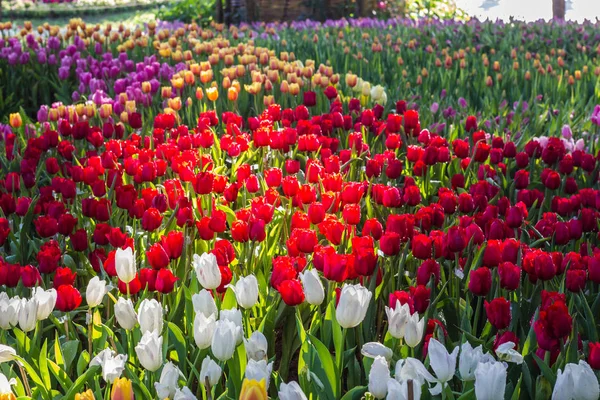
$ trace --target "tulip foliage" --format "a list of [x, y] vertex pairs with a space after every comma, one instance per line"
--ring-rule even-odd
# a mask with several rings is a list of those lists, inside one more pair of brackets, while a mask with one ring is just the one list
[[[600, 311], [599, 172], [596, 137], [600, 129], [600, 108], [592, 98], [598, 86], [588, 44], [590, 25], [564, 27], [569, 34], [579, 33], [584, 44], [564, 43], [552, 26], [516, 25], [546, 39], [534, 55], [511, 28], [481, 23], [435, 25], [445, 35], [462, 32], [469, 48], [450, 50], [456, 43], [438, 43], [427, 24], [418, 34], [407, 22], [383, 26], [385, 34], [409, 32], [420, 39], [371, 38], [378, 23], [366, 20], [313, 25], [330, 38], [355, 35], [370, 44], [371, 67], [366, 70], [362, 53], [351, 59], [338, 44], [307, 43], [303, 24], [276, 29], [268, 26], [201, 29], [194, 25], [101, 31], [74, 20], [64, 34], [49, 27], [1, 40], [1, 65], [28, 64], [33, 53], [47, 58], [41, 88], [59, 78], [67, 89], [79, 79], [73, 104], [41, 104], [35, 120], [13, 109], [1, 126], [0, 163], [0, 399], [268, 399], [595, 399], [599, 397], [600, 342], [596, 320]], [[396, 48], [413, 67], [382, 68]], [[415, 76], [419, 97], [402, 97], [397, 82], [408, 83]], [[487, 30], [507, 33], [498, 50], [491, 47]], [[6, 72], [26, 82], [25, 68], [9, 68]], [[413, 65], [439, 62], [434, 73]], [[521, 76], [519, 62], [537, 69]], [[460, 96], [457, 80], [472, 89]], [[501, 74], [524, 85], [505, 84]], [[376, 50], [389, 39], [390, 52]]]

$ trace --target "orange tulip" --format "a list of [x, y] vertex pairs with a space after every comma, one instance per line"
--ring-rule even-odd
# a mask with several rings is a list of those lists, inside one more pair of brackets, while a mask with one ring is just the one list
[[9, 117], [9, 122], [10, 126], [14, 128], [18, 128], [21, 127], [23, 122], [22, 121], [21, 115], [18, 113], [11, 113]]
[[89, 389], [85, 392], [76, 394], [75, 396], [75, 400], [95, 400], [94, 394], [93, 393], [91, 389]]
[[114, 382], [112, 387], [111, 394], [111, 400], [134, 400], [134, 394], [131, 381], [126, 378], [117, 378]]
[[266, 382], [264, 378], [260, 381], [245, 379], [243, 383], [240, 395], [239, 400], [267, 400]]
[[209, 100], [214, 102], [215, 101], [217, 100], [219, 96], [218, 90], [216, 87], [206, 88], [206, 94]]
[[238, 91], [234, 87], [230, 87], [228, 90], [228, 99], [231, 101], [237, 101], [238, 97]]

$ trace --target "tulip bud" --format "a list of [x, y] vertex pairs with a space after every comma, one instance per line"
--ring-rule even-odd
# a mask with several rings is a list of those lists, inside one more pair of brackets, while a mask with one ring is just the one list
[[493, 399], [504, 398], [505, 389], [506, 389], [507, 368], [502, 362], [489, 361], [491, 362], [480, 362], [475, 371], [475, 394], [477, 399], [487, 399], [491, 400]]
[[278, 394], [280, 400], [307, 400], [307, 398], [297, 382], [292, 381], [287, 384], [285, 383], [281, 383]]
[[217, 264], [217, 260], [215, 255], [211, 253], [205, 253], [200, 256], [196, 254], [193, 255], [193, 264], [198, 280], [203, 287], [210, 290], [215, 289], [220, 286], [222, 277], [220, 270]]
[[364, 320], [372, 294], [369, 290], [360, 284], [352, 285], [345, 284], [342, 289], [340, 296], [339, 302], [336, 309], [336, 318], [341, 327], [346, 328], [352, 328], [357, 326]]
[[419, 315], [416, 312], [410, 316], [404, 330], [404, 339], [407, 345], [412, 348], [416, 347], [421, 341], [423, 336], [424, 322], [424, 318], [419, 319]]
[[162, 366], [163, 362], [162, 348], [163, 338], [155, 331], [146, 331], [143, 335], [141, 340], [135, 348], [136, 353], [141, 365], [146, 369], [152, 372], [156, 371]]
[[130, 283], [136, 276], [137, 271], [136, 266], [135, 255], [131, 247], [124, 250], [120, 249], [120, 248], [116, 250], [115, 257], [115, 267], [117, 274], [118, 278], [126, 284]]
[[0, 363], [11, 361], [15, 359], [16, 353], [15, 349], [11, 347], [6, 345], [0, 344]]
[[263, 333], [259, 331], [255, 331], [248, 340], [244, 339], [245, 347], [248, 358], [258, 361], [263, 360], [267, 356], [268, 344], [267, 340]]
[[258, 291], [259, 291], [257, 279], [254, 275], [250, 275], [246, 277], [241, 277], [235, 285], [235, 293], [238, 305], [246, 309], [252, 308], [256, 304], [258, 300]]
[[237, 338], [240, 333], [240, 328], [233, 322], [229, 320], [219, 320], [216, 324], [216, 328], [213, 337], [211, 348], [213, 355], [220, 361], [224, 362], [230, 359], [233, 355], [236, 348]]
[[134, 309], [131, 299], [127, 299], [120, 297], [114, 307], [115, 315], [117, 321], [121, 327], [127, 330], [133, 329], [137, 323], [137, 316]]
[[18, 128], [21, 127], [23, 122], [22, 119], [21, 115], [18, 113], [11, 113], [9, 116], [9, 122], [10, 126], [14, 128]]
[[298, 274], [302, 283], [304, 290], [306, 299], [309, 304], [316, 305], [320, 305], [323, 301], [325, 296], [324, 289], [322, 282], [319, 277], [318, 273], [316, 269], [312, 269], [310, 270], [306, 270], [302, 273]]
[[239, 400], [267, 400], [268, 398], [266, 388], [266, 381], [264, 380], [258, 381], [254, 380], [244, 379], [240, 395]]
[[104, 296], [107, 292], [106, 283], [103, 279], [101, 281], [99, 277], [95, 276], [89, 282], [86, 291], [86, 300], [90, 308], [91, 307], [96, 307], [102, 303]]
[[387, 393], [387, 383], [390, 378], [389, 367], [387, 362], [385, 358], [381, 356], [377, 356], [374, 361], [371, 367], [369, 374], [368, 390], [374, 397], [378, 399], [382, 399], [386, 397]]
[[216, 326], [216, 320], [214, 314], [207, 317], [201, 313], [197, 313], [194, 320], [194, 339], [197, 346], [201, 349], [205, 349], [211, 346], [212, 341], [214, 333]]
[[126, 378], [119, 378], [115, 380], [112, 386], [111, 395], [111, 400], [134, 400], [134, 394], [132, 386], [132, 382]]
[[215, 301], [210, 292], [205, 289], [201, 289], [200, 293], [192, 295], [192, 300], [194, 311], [197, 313], [201, 313], [208, 317], [211, 315], [217, 315], [218, 311]]
[[388, 331], [392, 337], [399, 339], [404, 338], [404, 333], [405, 327], [408, 322], [410, 318], [410, 309], [408, 304], [401, 305], [399, 300], [396, 300], [395, 308], [385, 307], [386, 312], [388, 320]]
[[91, 389], [88, 389], [87, 391], [80, 393], [75, 394], [75, 396], [74, 400], [95, 400], [94, 394], [93, 393]]
[[140, 325], [140, 329], [142, 333], [150, 332], [154, 331], [160, 334], [163, 328], [163, 309], [161, 303], [154, 299], [144, 299], [141, 304], [138, 311], [138, 321]]
[[21, 299], [21, 303], [19, 309], [18, 316], [18, 320], [19, 326], [22, 331], [26, 333], [31, 331], [36, 328], [38, 309], [38, 304], [36, 298], [28, 299]]
[[182, 373], [177, 366], [175, 366], [172, 362], [168, 362], [162, 369], [159, 381], [154, 384], [157, 393], [158, 399], [174, 398], [174, 397], [179, 385], [178, 382], [180, 377], [184, 377]]
[[212, 387], [217, 385], [220, 379], [222, 372], [221, 367], [213, 360], [209, 357], [206, 357], [202, 363], [199, 378], [200, 376], [200, 383], [205, 386], [208, 379], [208, 384]]
[[[40, 321], [47, 319], [50, 315], [54, 309], [56, 304], [57, 298], [57, 294], [56, 290], [52, 288], [48, 290], [43, 290], [40, 286], [33, 289], [33, 297], [36, 301], [38, 305], [37, 312], [37, 320]], [[0, 305], [0, 314], [4, 313]]]

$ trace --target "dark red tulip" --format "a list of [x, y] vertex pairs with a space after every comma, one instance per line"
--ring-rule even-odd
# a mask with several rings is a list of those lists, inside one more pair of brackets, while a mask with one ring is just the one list
[[470, 272], [469, 289], [475, 296], [486, 296], [489, 292], [491, 288], [492, 281], [491, 272], [488, 267], [481, 267], [477, 269]]
[[492, 300], [491, 302], [485, 301], [485, 308], [488, 320], [496, 329], [501, 330], [506, 328], [509, 326], [511, 319], [511, 306], [510, 302], [502, 297], [500, 297]]
[[57, 309], [63, 312], [69, 312], [74, 310], [79, 307], [82, 301], [82, 297], [80, 293], [76, 288], [69, 284], [58, 286], [57, 291], [56, 309]]
[[173, 291], [175, 282], [178, 280], [169, 269], [164, 268], [164, 269], [159, 270], [157, 274], [155, 286], [157, 291], [161, 293], [165, 294], [169, 293]]

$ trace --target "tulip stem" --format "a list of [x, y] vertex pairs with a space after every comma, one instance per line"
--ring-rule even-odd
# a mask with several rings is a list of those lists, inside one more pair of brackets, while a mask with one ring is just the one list
[[90, 307], [88, 311], [89, 320], [88, 339], [88, 352], [90, 356], [91, 357], [93, 349], [93, 326], [94, 324], [93, 319], [93, 315], [91, 307]]
[[347, 328], [342, 328], [342, 338], [338, 354], [336, 354], [338, 371], [338, 394], [341, 398], [341, 393], [343, 389], [343, 379], [342, 379], [344, 359], [344, 351], [347, 332]]
[[22, 381], [26, 391], [28, 397], [31, 397], [32, 395], [31, 389], [29, 383], [27, 375], [22, 365], [17, 361], [16, 363], [20, 371], [21, 377], [22, 377]]
[[474, 336], [477, 336], [479, 318], [481, 311], [483, 301], [483, 297], [479, 296], [478, 297], [477, 304], [475, 314], [475, 318], [473, 324], [473, 325], [474, 333], [473, 331]]

